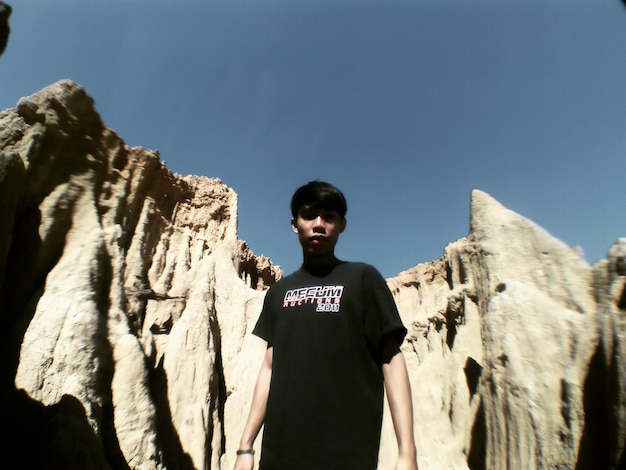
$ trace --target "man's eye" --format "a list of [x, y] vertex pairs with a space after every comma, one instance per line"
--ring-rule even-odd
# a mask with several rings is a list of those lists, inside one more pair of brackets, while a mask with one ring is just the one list
[[306, 220], [313, 220], [319, 217], [326, 222], [330, 222], [334, 223], [338, 222], [340, 218], [338, 214], [334, 212], [305, 211], [301, 211], [299, 216]]

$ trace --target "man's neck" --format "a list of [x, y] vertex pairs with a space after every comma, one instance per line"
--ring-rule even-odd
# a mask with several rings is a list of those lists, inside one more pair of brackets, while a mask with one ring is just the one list
[[304, 256], [304, 258], [302, 266], [305, 267], [328, 266], [333, 266], [342, 262], [333, 254], [326, 256]]
[[344, 263], [334, 256], [322, 259], [318, 258], [312, 259], [305, 259], [301, 267], [313, 275], [321, 276], [319, 275], [325, 275], [329, 273], [339, 264]]

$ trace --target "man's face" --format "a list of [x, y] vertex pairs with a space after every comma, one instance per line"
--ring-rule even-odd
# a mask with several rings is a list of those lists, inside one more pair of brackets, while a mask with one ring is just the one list
[[332, 254], [339, 237], [345, 228], [347, 220], [336, 211], [322, 208], [312, 208], [308, 206], [303, 206], [298, 212], [297, 218], [292, 220], [292, 225], [294, 232], [298, 234], [299, 240], [302, 247], [306, 254], [315, 256], [319, 255]]

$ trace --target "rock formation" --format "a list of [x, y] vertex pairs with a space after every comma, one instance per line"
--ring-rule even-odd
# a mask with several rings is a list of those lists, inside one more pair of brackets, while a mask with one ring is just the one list
[[[250, 334], [268, 287], [283, 275], [267, 258], [257, 257], [237, 235], [237, 194], [217, 179], [172, 174], [153, 151], [127, 147], [119, 136], [103, 124], [88, 93], [72, 81], [62, 81], [19, 101], [16, 108], [0, 112], [0, 317], [3, 322], [0, 400], [5, 428], [4, 455], [19, 460], [21, 468], [231, 469], [264, 345]], [[388, 280], [410, 335], [402, 346], [410, 372], [415, 408], [415, 428], [421, 469], [567, 468], [617, 469], [626, 466], [626, 346], [624, 342], [626, 303], [626, 239], [617, 240], [605, 259], [590, 267], [576, 252], [527, 219], [510, 211], [486, 194], [475, 190], [471, 196], [469, 235], [446, 246], [442, 258], [418, 265]], [[386, 413], [381, 444], [380, 470], [392, 469], [396, 453], [392, 426]]]

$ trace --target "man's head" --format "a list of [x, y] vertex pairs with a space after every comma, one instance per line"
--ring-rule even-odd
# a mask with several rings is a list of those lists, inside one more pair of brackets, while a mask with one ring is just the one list
[[326, 182], [314, 180], [297, 189], [293, 195], [291, 201], [291, 209], [292, 217], [296, 219], [299, 211], [305, 207], [308, 209], [322, 209], [335, 211], [339, 214], [341, 218], [344, 218], [347, 212], [347, 202], [342, 192], [334, 186]]
[[291, 221], [293, 231], [298, 234], [299, 241], [302, 247], [305, 265], [322, 264], [331, 264], [336, 263], [337, 259], [334, 255], [334, 249], [340, 235], [346, 227], [346, 220], [347, 204], [344, 196], [341, 191], [332, 185], [321, 181], [312, 181], [296, 190], [292, 198], [291, 209], [293, 217]]

